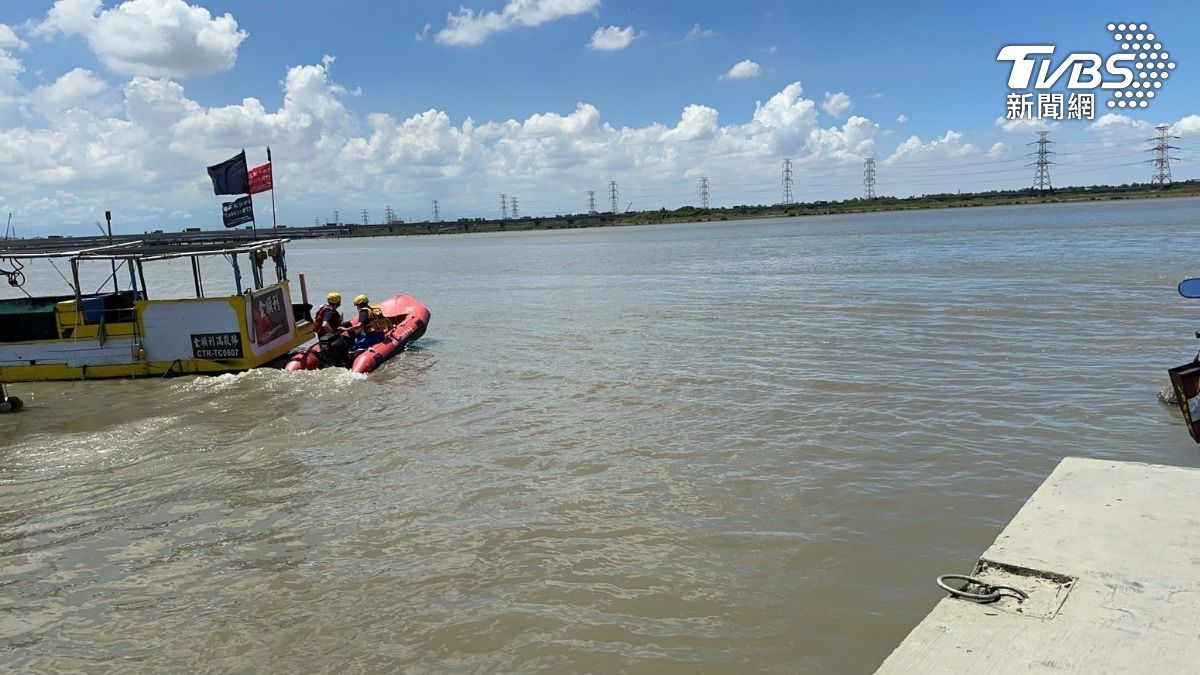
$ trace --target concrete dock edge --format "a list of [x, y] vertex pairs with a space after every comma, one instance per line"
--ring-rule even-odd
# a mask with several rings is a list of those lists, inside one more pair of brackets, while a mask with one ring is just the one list
[[1007, 584], [1030, 593], [1027, 601], [1006, 595], [989, 604], [946, 596], [879, 667], [877, 674], [987, 673], [1200, 673], [1200, 469], [1075, 458], [1064, 458], [982, 556], [974, 572], [992, 584]]

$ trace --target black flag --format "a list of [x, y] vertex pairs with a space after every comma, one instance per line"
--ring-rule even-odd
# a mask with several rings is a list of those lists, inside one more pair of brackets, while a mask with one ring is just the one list
[[231, 202], [222, 203], [222, 208], [223, 222], [225, 227], [234, 227], [241, 224], [254, 221], [252, 204], [252, 200], [250, 196], [245, 196]]
[[249, 193], [249, 186], [247, 165], [244, 151], [226, 161], [207, 168], [216, 195], [237, 195]]

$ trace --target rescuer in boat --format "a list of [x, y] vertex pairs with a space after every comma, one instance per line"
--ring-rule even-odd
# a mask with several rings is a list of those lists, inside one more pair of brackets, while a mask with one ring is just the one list
[[387, 331], [392, 328], [391, 322], [384, 316], [381, 309], [377, 306], [370, 305], [369, 298], [365, 295], [360, 294], [354, 298], [354, 304], [358, 311], [358, 333], [354, 343], [354, 349], [359, 352], [383, 341]]
[[331, 292], [326, 295], [328, 301], [317, 309], [314, 319], [314, 331], [318, 337], [339, 333], [343, 320], [339, 310], [341, 302], [341, 295], [337, 292]]
[[345, 366], [348, 359], [351, 344], [351, 340], [343, 332], [343, 319], [339, 309], [341, 302], [341, 294], [336, 292], [329, 292], [326, 304], [319, 307], [314, 317], [314, 329], [321, 346], [321, 353], [332, 365]]

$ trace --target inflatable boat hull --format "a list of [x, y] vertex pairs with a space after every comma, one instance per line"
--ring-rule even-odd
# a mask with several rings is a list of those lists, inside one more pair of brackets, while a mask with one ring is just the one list
[[[393, 325], [381, 342], [357, 354], [352, 354], [349, 369], [357, 373], [370, 373], [424, 334], [430, 319], [430, 313], [427, 307], [411, 296], [402, 293], [382, 301], [378, 305], [383, 313]], [[315, 370], [328, 365], [321, 355], [322, 344], [318, 342], [307, 349], [292, 356], [284, 366], [285, 370]], [[357, 317], [353, 317], [352, 324], [357, 325]]]

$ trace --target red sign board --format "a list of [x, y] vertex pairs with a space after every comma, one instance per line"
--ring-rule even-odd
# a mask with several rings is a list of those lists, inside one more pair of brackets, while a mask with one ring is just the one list
[[272, 165], [269, 161], [268, 163], [251, 169], [248, 171], [249, 194], [255, 194], [267, 191], [273, 189]]

